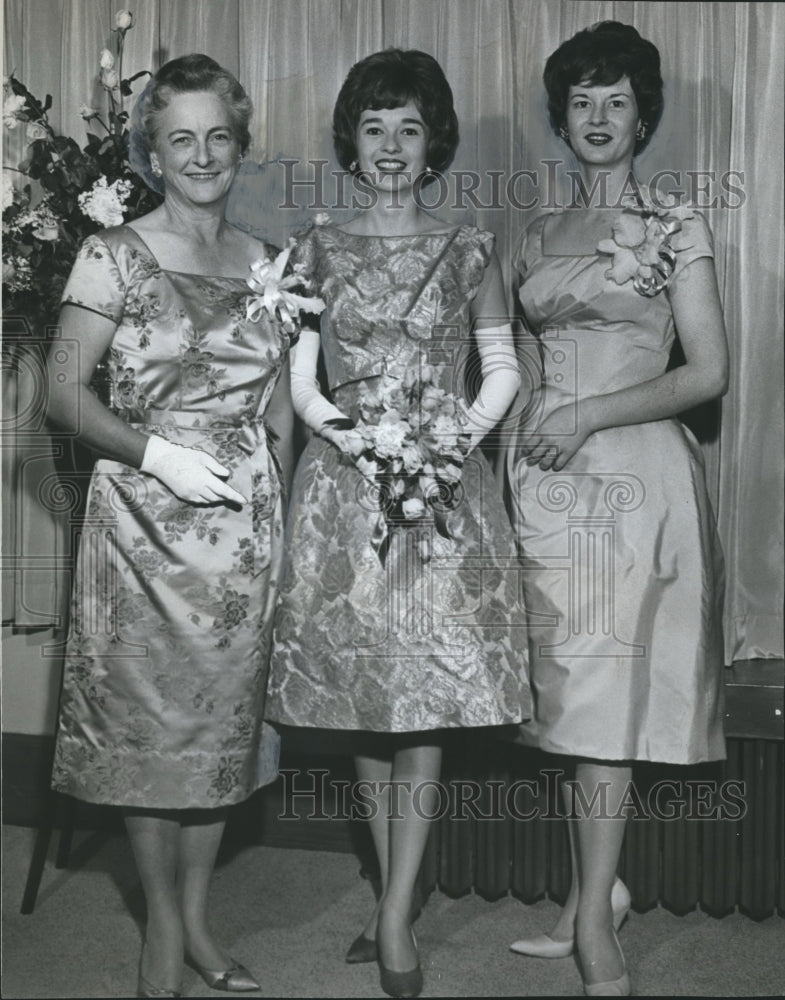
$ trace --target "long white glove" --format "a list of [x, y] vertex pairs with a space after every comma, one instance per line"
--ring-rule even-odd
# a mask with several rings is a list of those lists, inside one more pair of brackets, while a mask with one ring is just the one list
[[515, 398], [521, 380], [510, 324], [477, 330], [476, 335], [481, 364], [482, 382], [476, 398], [466, 414], [467, 421], [466, 430], [471, 433], [471, 449], [475, 448], [487, 433], [491, 431], [504, 415]]
[[152, 433], [148, 440], [140, 470], [156, 477], [176, 496], [185, 502], [213, 504], [225, 500], [240, 504], [248, 503], [246, 498], [223, 480], [231, 473], [211, 455], [199, 449], [178, 445]]
[[347, 444], [347, 430], [330, 426], [327, 422], [335, 419], [347, 421], [348, 417], [322, 394], [316, 377], [317, 365], [320, 346], [319, 336], [314, 330], [303, 329], [291, 356], [291, 395], [295, 411], [308, 427], [335, 444], [343, 451], [349, 451]]

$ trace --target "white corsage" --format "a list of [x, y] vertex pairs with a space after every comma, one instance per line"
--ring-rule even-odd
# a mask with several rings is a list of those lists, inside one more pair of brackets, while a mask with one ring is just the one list
[[637, 199], [629, 199], [613, 226], [613, 236], [598, 243], [597, 250], [612, 257], [612, 264], [604, 276], [620, 285], [632, 279], [634, 290], [644, 297], [653, 297], [667, 286], [674, 272], [677, 257], [670, 240], [682, 227], [682, 220], [694, 217], [692, 209], [672, 204], [656, 203], [642, 193]]
[[285, 331], [291, 335], [299, 329], [299, 317], [301, 312], [319, 314], [325, 309], [325, 303], [321, 298], [304, 294], [307, 290], [308, 282], [300, 264], [294, 265], [289, 275], [285, 273], [295, 241], [290, 239], [288, 245], [272, 260], [263, 257], [253, 263], [247, 283], [254, 294], [248, 297], [246, 316], [249, 321], [256, 322], [266, 311], [270, 317], [280, 321]]

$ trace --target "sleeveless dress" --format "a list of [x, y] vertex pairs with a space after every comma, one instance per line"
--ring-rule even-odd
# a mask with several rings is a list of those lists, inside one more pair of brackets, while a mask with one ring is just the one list
[[[524, 586], [530, 625], [534, 719], [519, 729], [520, 740], [548, 751], [607, 760], [641, 760], [685, 764], [725, 758], [723, 730], [722, 558], [706, 487], [700, 448], [689, 430], [676, 418], [600, 430], [590, 436], [563, 471], [542, 470], [509, 453], [508, 476], [511, 506], [524, 567]], [[674, 338], [674, 323], [667, 289], [649, 298], [605, 275], [611, 263], [606, 255], [550, 255], [542, 248], [546, 214], [535, 221], [525, 233], [514, 261], [523, 278], [519, 295], [529, 330], [540, 339], [544, 361], [543, 415], [576, 399], [608, 393], [657, 377], [665, 372]], [[676, 275], [694, 259], [713, 256], [710, 230], [697, 213], [673, 237]]]
[[77, 562], [52, 784], [54, 788], [90, 802], [152, 808], [211, 808], [238, 802], [277, 777], [279, 739], [273, 728], [262, 722], [274, 599], [283, 546], [283, 492], [278, 463], [265, 430], [264, 413], [288, 352], [288, 338], [277, 323], [245, 320], [246, 281], [165, 271], [130, 226], [109, 229], [84, 241], [62, 301], [100, 314], [118, 324], [106, 359], [113, 411], [132, 426], [183, 445], [202, 448], [231, 470], [230, 483], [250, 501], [239, 510], [225, 505], [193, 505], [180, 500], [155, 478], [115, 461], [99, 458], [92, 473]]
[[[478, 448], [470, 455], [463, 470], [459, 503], [447, 516], [448, 538], [430, 523], [392, 528], [385, 561], [372, 543], [382, 517], [354, 463], [320, 435], [313, 435], [301, 456], [295, 475], [287, 527], [287, 559], [276, 617], [266, 717], [287, 725], [386, 732], [400, 732], [520, 722], [530, 714], [524, 610], [519, 595], [519, 572], [509, 520], [488, 461]], [[462, 397], [470, 339], [470, 304], [480, 285], [493, 248], [493, 235], [465, 225], [446, 233], [387, 238], [359, 236], [328, 226], [312, 228], [297, 244], [297, 259], [327, 305], [321, 319], [322, 350], [333, 402], [354, 419], [363, 394], [373, 389], [383, 371], [395, 377], [418, 371], [423, 361], [434, 367], [439, 387]], [[419, 543], [426, 538], [431, 558], [423, 560]]]

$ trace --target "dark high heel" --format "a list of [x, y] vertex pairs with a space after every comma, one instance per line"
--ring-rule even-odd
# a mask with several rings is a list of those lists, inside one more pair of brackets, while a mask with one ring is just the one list
[[[377, 960], [380, 976], [380, 984], [383, 991], [389, 996], [395, 998], [414, 998], [419, 996], [423, 988], [424, 983], [418, 955], [418, 963], [414, 969], [399, 972], [385, 968], [377, 946]], [[413, 932], [410, 927], [410, 932], [415, 949], [417, 952], [417, 943]]]
[[362, 932], [351, 944], [346, 954], [345, 959], [346, 963], [353, 964], [369, 963], [377, 960], [378, 953], [376, 940], [366, 937]]
[[225, 992], [244, 992], [257, 991], [262, 988], [247, 968], [231, 959], [233, 964], [228, 969], [215, 971], [206, 969], [191, 959], [191, 963], [207, 985], [212, 989]]

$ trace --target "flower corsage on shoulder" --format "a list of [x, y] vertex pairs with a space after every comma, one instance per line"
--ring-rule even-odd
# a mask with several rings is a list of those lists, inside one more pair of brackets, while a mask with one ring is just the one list
[[635, 291], [644, 297], [653, 297], [667, 287], [675, 270], [676, 254], [672, 241], [674, 235], [682, 230], [682, 220], [694, 217], [693, 209], [662, 198], [656, 202], [641, 191], [637, 197], [623, 200], [623, 211], [614, 224], [612, 238], [600, 240], [597, 247], [600, 252], [612, 256], [612, 264], [604, 276], [620, 285], [632, 280]]
[[246, 315], [249, 322], [256, 322], [265, 312], [273, 319], [279, 321], [289, 337], [295, 340], [301, 326], [300, 313], [320, 314], [326, 306], [320, 297], [310, 295], [311, 281], [300, 262], [290, 264], [290, 256], [295, 245], [294, 239], [290, 239], [286, 247], [272, 259], [264, 257], [257, 260], [250, 266], [251, 274], [246, 281], [253, 294], [248, 296]]

